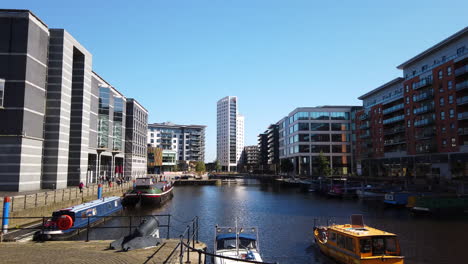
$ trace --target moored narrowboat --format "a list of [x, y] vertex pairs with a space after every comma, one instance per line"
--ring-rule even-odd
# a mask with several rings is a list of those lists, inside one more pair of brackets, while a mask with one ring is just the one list
[[74, 235], [82, 229], [87, 228], [88, 225], [94, 225], [102, 221], [104, 217], [114, 214], [122, 210], [121, 200], [120, 197], [107, 197], [100, 199], [74, 206], [58, 210], [52, 213], [52, 217], [43, 224], [42, 230], [35, 233], [34, 236], [34, 240], [58, 240], [70, 237]]
[[314, 227], [314, 236], [316, 244], [322, 253], [340, 263], [349, 264], [364, 264], [383, 263], [400, 264], [404, 263], [404, 258], [401, 254], [399, 243], [396, 235], [391, 233], [376, 229], [371, 227], [365, 226], [361, 216], [353, 215], [351, 224], [324, 226], [318, 226]]
[[424, 196], [413, 196], [408, 199], [407, 207], [409, 207], [413, 213], [420, 214], [453, 214], [466, 213], [468, 210], [468, 196], [446, 195]]
[[158, 206], [163, 204], [173, 197], [173, 183], [165, 181], [159, 182], [155, 182], [155, 179], [149, 178], [137, 178], [136, 180], [135, 187], [130, 191], [124, 194], [124, 197], [122, 203], [125, 206], [131, 206], [135, 205], [139, 203], [143, 205], [154, 205]]

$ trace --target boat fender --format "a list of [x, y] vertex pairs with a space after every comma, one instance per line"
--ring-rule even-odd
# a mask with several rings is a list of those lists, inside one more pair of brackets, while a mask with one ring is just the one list
[[61, 215], [57, 222], [57, 227], [61, 230], [66, 230], [70, 229], [73, 225], [73, 220], [71, 216], [67, 215]]

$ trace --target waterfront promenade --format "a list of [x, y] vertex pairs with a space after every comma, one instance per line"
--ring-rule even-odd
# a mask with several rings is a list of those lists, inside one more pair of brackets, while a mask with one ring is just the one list
[[[86, 242], [82, 241], [49, 241], [44, 243], [30, 242], [17, 242], [3, 243], [0, 247], [0, 254], [4, 263], [55, 263], [59, 264], [64, 263], [94, 263], [98, 264], [105, 263], [155, 263], [162, 264], [166, 260], [179, 243], [179, 239], [169, 239], [163, 241], [161, 245], [153, 248], [136, 250], [125, 252], [121, 252], [109, 249], [109, 246], [112, 241], [108, 240], [102, 240]], [[179, 263], [179, 251], [173, 257], [169, 259], [168, 264]], [[191, 263], [198, 263], [198, 254], [191, 252], [190, 257]], [[196, 249], [202, 249], [207, 246], [202, 242], [194, 244]], [[184, 254], [184, 263], [187, 258], [187, 254]]]

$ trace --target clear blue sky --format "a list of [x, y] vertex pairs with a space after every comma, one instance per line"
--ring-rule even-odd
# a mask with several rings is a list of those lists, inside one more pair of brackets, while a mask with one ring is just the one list
[[150, 111], [149, 122], [171, 121], [175, 123], [207, 125], [207, 161], [215, 160], [216, 153], [216, 101], [227, 95], [238, 95], [240, 111], [246, 118], [246, 145], [257, 144], [256, 135], [297, 107], [330, 104], [359, 105], [357, 97], [402, 74], [395, 66], [468, 25], [468, 1], [376, 1], [248, 0], [226, 0], [106, 1], [58, 1], [3, 1], [2, 8], [30, 9], [52, 28], [65, 28], [93, 54], [93, 69], [127, 96], [136, 98]]

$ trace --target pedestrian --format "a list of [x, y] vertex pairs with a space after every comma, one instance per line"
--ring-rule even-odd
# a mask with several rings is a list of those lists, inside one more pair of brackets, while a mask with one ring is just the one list
[[78, 186], [80, 190], [80, 194], [81, 193], [83, 192], [83, 188], [84, 186], [83, 182], [80, 182], [80, 184]]

